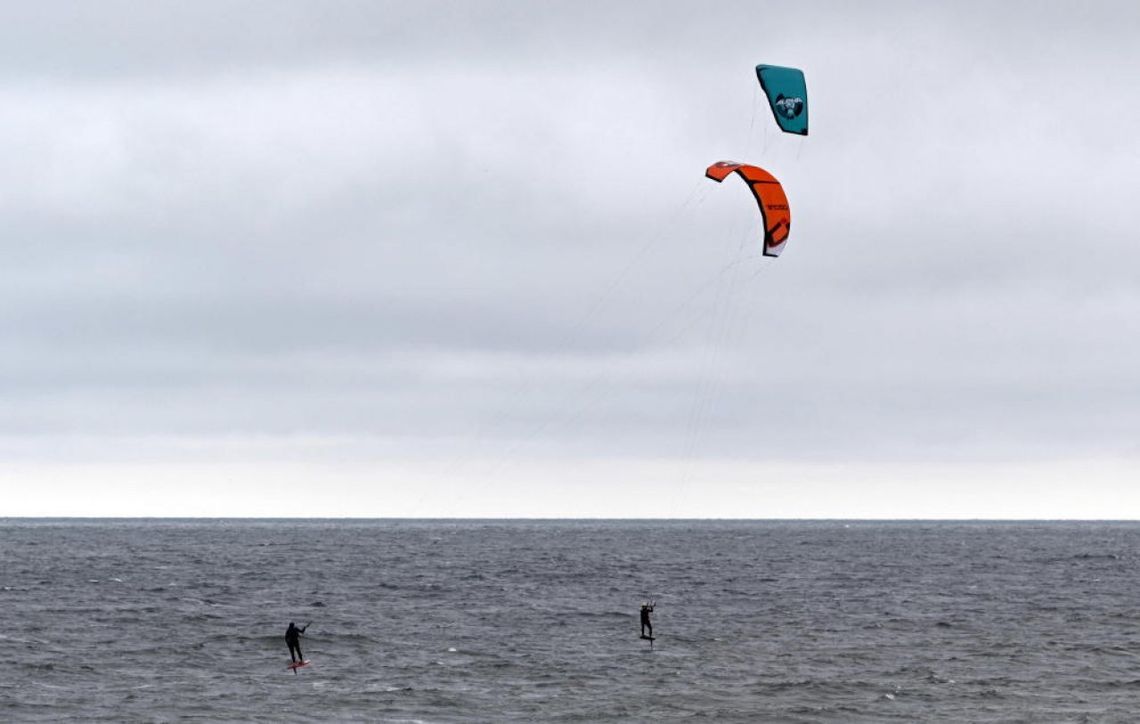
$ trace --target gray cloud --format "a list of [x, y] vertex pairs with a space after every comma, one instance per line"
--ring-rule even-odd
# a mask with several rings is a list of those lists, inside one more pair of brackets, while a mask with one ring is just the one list
[[[56, 3], [10, 8], [0, 33], [5, 82], [0, 94], [0, 251], [0, 437], [8, 460], [115, 459], [184, 462], [187, 449], [266, 439], [276, 460], [292, 442], [364, 464], [389, 454], [516, 462], [530, 456], [907, 465], [1136, 455], [1140, 298], [1133, 177], [1140, 161], [1136, 34], [1140, 13], [1133, 4], [895, 4], [721, 4], [714, 8], [599, 4], [343, 3]], [[789, 191], [795, 222], [787, 253], [778, 260], [757, 259], [756, 213], [742, 184], [705, 182], [703, 166], [722, 157], [751, 161], [775, 171]], [[811, 96], [812, 134], [806, 140], [777, 134], [750, 73], [761, 60], [804, 66]], [[251, 465], [270, 453], [251, 442], [235, 446]]]

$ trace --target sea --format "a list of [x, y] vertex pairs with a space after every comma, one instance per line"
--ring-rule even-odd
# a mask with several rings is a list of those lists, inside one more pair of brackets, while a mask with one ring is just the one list
[[[0, 519], [0, 721], [115, 721], [603, 722], [610, 721], [840, 722], [1140, 722], [1140, 523], [1085, 522], [274, 520], [50, 520]], [[301, 644], [310, 665], [292, 673], [283, 634], [290, 621], [308, 626]], [[653, 643], [640, 638], [639, 606], [653, 601]]]

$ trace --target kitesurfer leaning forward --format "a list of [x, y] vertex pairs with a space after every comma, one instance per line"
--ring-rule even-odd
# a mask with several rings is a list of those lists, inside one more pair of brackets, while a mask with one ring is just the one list
[[291, 659], [295, 663], [304, 661], [299, 641], [300, 635], [304, 632], [308, 625], [299, 628], [295, 626], [294, 622], [290, 622], [285, 635], [285, 640], [289, 648]]
[[641, 605], [640, 612], [641, 638], [653, 638], [653, 633], [652, 624], [650, 619], [650, 615], [654, 609], [654, 602], [650, 601]]

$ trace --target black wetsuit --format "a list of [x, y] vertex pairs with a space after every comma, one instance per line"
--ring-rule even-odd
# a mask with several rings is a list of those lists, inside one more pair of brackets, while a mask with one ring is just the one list
[[299, 642], [300, 634], [303, 633], [306, 627], [297, 627], [291, 623], [287, 629], [285, 636], [285, 640], [289, 648], [291, 659], [295, 662], [304, 660]]
[[642, 606], [640, 610], [641, 636], [643, 637], [647, 636], [646, 631], [648, 628], [648, 636], [653, 637], [652, 628], [652, 624], [650, 620], [650, 614], [653, 610], [653, 606]]

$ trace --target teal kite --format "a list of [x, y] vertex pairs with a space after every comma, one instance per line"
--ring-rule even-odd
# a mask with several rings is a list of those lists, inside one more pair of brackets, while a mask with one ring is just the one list
[[756, 66], [756, 72], [759, 82], [767, 97], [776, 121], [784, 132], [808, 135], [808, 110], [806, 84], [803, 72], [799, 69], [794, 68], [761, 64]]

